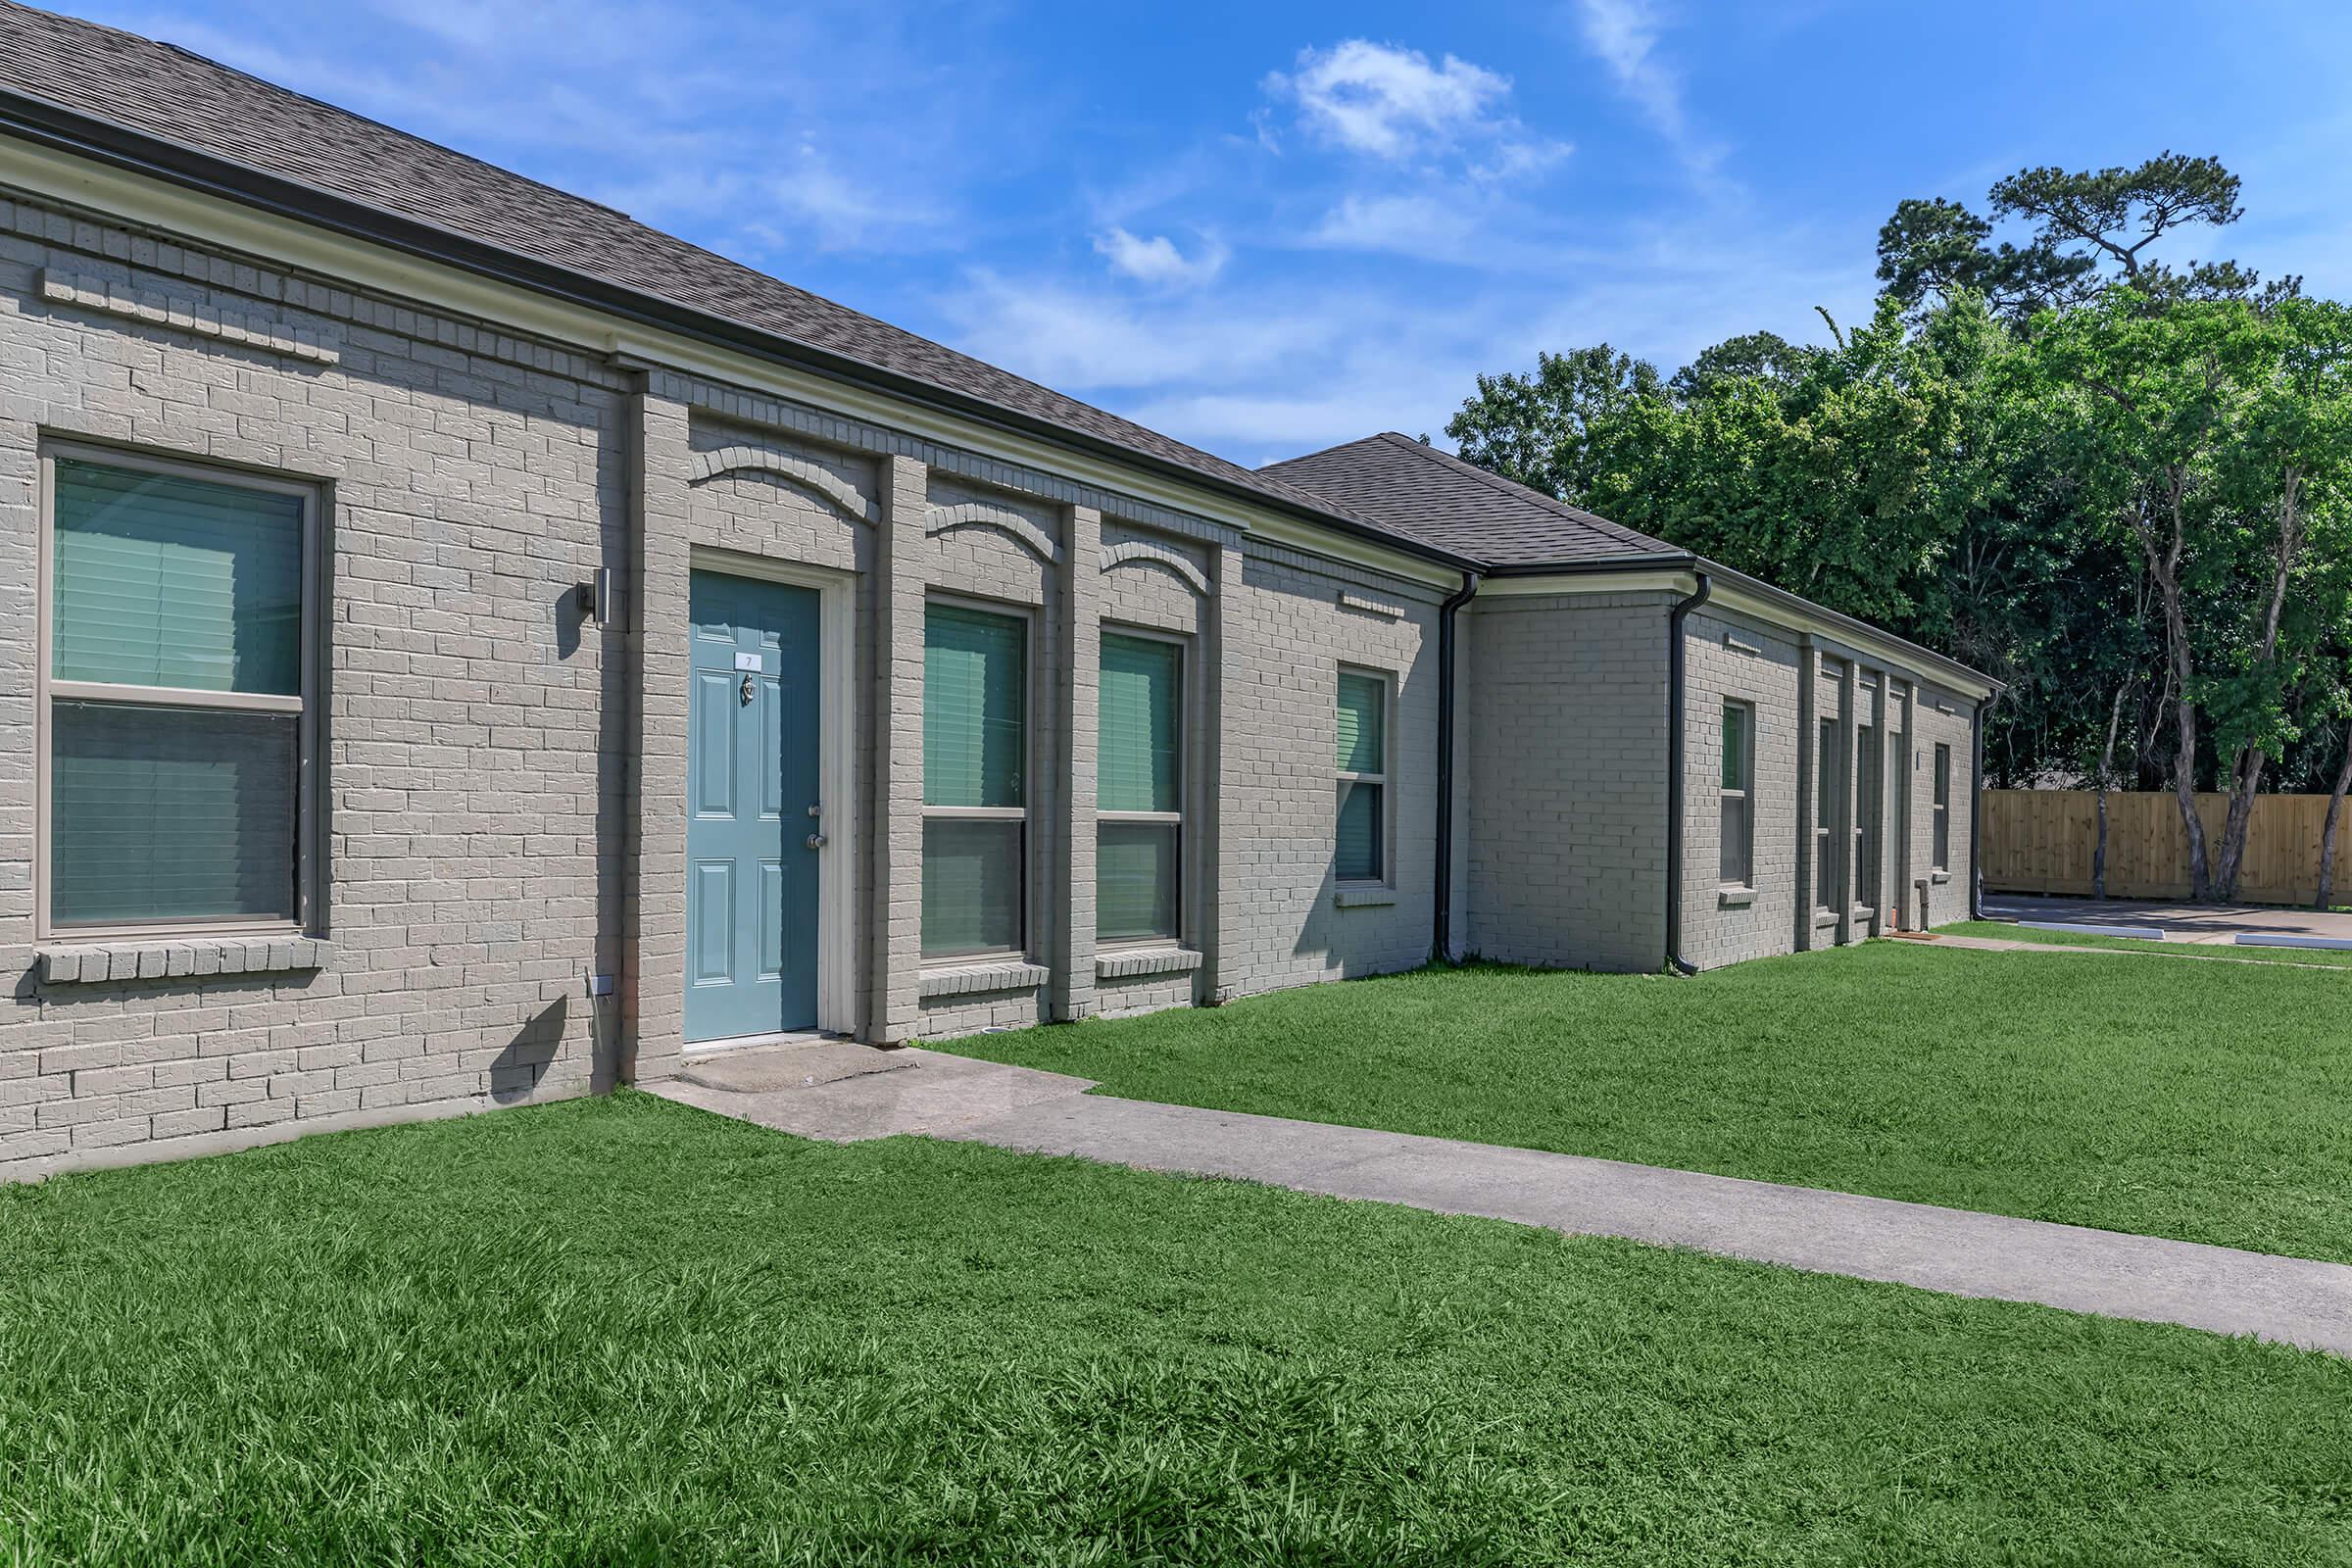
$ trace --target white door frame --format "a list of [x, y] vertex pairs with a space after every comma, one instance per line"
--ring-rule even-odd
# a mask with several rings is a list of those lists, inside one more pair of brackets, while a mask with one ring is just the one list
[[852, 1036], [858, 1028], [857, 932], [860, 824], [857, 749], [856, 574], [698, 545], [690, 548], [689, 568], [817, 590], [819, 597], [819, 780], [822, 819], [793, 830], [823, 832], [826, 841], [819, 853], [817, 1029]]

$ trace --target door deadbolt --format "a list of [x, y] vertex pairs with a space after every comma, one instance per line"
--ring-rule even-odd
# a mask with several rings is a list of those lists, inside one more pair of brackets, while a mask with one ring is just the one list
[[756, 693], [755, 684], [751, 675], [745, 674], [741, 679], [739, 695], [741, 704], [748, 706], [754, 702]]

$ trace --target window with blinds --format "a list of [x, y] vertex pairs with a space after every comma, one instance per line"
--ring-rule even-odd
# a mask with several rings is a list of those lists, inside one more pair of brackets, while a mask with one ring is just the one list
[[198, 925], [273, 926], [303, 923], [305, 784], [315, 748], [305, 597], [316, 496], [312, 489], [161, 462], [71, 450], [50, 454], [50, 588], [47, 617], [48, 757], [47, 919], [54, 929]]
[[1178, 940], [1181, 933], [1183, 807], [1182, 767], [1183, 703], [1183, 649], [1170, 639], [1105, 631], [1101, 640], [1098, 761], [1097, 890], [1098, 940], [1105, 942]]
[[1936, 871], [1948, 871], [1950, 862], [1951, 813], [1951, 747], [1938, 742], [1934, 751], [1932, 836], [1932, 865]]
[[1857, 907], [1876, 909], [1880, 901], [1881, 817], [1884, 808], [1883, 764], [1885, 749], [1877, 727], [1859, 723], [1856, 728], [1853, 826], [1853, 903]]
[[1843, 770], [1838, 719], [1826, 717], [1819, 720], [1817, 749], [1814, 760], [1816, 863], [1814, 892], [1817, 908], [1835, 909], [1839, 894], [1837, 886], [1838, 865], [1833, 826], [1837, 818]]
[[1752, 815], [1752, 710], [1745, 703], [1728, 702], [1723, 706], [1719, 860], [1719, 880], [1724, 886], [1748, 887], [1751, 872]]
[[1337, 744], [1338, 800], [1334, 874], [1341, 883], [1381, 883], [1387, 878], [1387, 741], [1390, 681], [1378, 674], [1342, 668], [1338, 676]]
[[925, 611], [923, 894], [921, 951], [927, 959], [1024, 951], [1026, 914], [1027, 622], [1023, 617], [934, 602]]

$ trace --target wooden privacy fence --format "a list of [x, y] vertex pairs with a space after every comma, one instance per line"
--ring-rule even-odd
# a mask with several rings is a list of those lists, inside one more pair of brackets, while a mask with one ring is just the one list
[[[1988, 891], [2090, 897], [2097, 826], [2095, 791], [1986, 790], [1984, 794], [1982, 860], [1984, 884]], [[2191, 894], [2187, 842], [2174, 794], [2114, 792], [2108, 798], [2107, 894], [2121, 898], [2186, 898]], [[2316, 896], [2322, 828], [2328, 800], [2325, 795], [2260, 795], [2253, 804], [2238, 898], [2249, 903], [2307, 904]], [[2210, 855], [2217, 858], [2229, 799], [2222, 793], [2197, 796]], [[2338, 892], [2351, 883], [2352, 803], [2348, 803], [2340, 828]]]

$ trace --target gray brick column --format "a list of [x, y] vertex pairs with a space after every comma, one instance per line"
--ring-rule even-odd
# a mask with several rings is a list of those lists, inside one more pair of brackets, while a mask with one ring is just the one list
[[1871, 728], [1879, 761], [1877, 799], [1868, 806], [1876, 815], [1878, 851], [1875, 888], [1870, 890], [1873, 914], [1868, 935], [1876, 937], [1892, 928], [1891, 911], [1887, 901], [1894, 858], [1892, 836], [1894, 822], [1891, 808], [1892, 760], [1893, 751], [1890, 745], [1888, 690], [1892, 677], [1890, 669], [1878, 668], [1872, 708]]
[[1823, 760], [1818, 754], [1817, 696], [1819, 655], [1810, 634], [1798, 634], [1798, 686], [1796, 747], [1796, 848], [1794, 871], [1795, 908], [1794, 950], [1807, 952], [1817, 945], [1815, 910], [1821, 900], [1815, 886], [1818, 772]]
[[1853, 914], [1856, 873], [1854, 832], [1858, 775], [1857, 771], [1858, 665], [1850, 656], [1842, 661], [1839, 686], [1838, 745], [1843, 759], [1843, 785], [1833, 804], [1835, 817], [1832, 834], [1837, 941], [1840, 946], [1855, 941]]
[[924, 623], [927, 477], [924, 465], [915, 459], [893, 455], [883, 465], [874, 636], [877, 698], [874, 721], [875, 786], [870, 817], [875, 847], [868, 1033], [878, 1044], [908, 1040], [918, 1028], [922, 858]]
[[[39, 351], [26, 350], [30, 363], [10, 356], [3, 361], [15, 371], [0, 381], [0, 551], [20, 568], [0, 576], [0, 948], [30, 948], [34, 926], [33, 867], [38, 848], [34, 842], [36, 808], [35, 747], [36, 586], [32, 564], [38, 558], [38, 426], [49, 411], [37, 392]], [[7, 957], [14, 973], [23, 969], [19, 955]], [[29, 1021], [34, 1010], [26, 1006], [18, 1016]]]
[[1892, 793], [1890, 799], [1900, 804], [1895, 815], [1902, 834], [1898, 857], [1889, 862], [1898, 914], [1894, 929], [1909, 929], [1915, 924], [1917, 913], [1912, 883], [1920, 862], [1916, 850], [1919, 806], [1914, 787], [1914, 717], [1917, 695], [1916, 679], [1907, 679], [1897, 720], [1899, 729], [1891, 755]]
[[1055, 681], [1055, 746], [1063, 764], [1060, 777], [1064, 847], [1055, 860], [1048, 960], [1054, 974], [1050, 992], [1051, 1017], [1065, 1021], [1081, 1018], [1095, 1010], [1096, 873], [1102, 582], [1100, 564], [1101, 513], [1090, 507], [1071, 508], [1066, 528], [1066, 558], [1057, 599], [1062, 664]]
[[1248, 683], [1253, 660], [1241, 614], [1243, 561], [1241, 549], [1228, 543], [1213, 550], [1208, 563], [1211, 590], [1202, 612], [1204, 727], [1211, 753], [1204, 770], [1207, 786], [1198, 807], [1204, 830], [1195, 930], [1205, 956], [1196, 997], [1204, 1003], [1222, 1003], [1242, 994], [1248, 982], [1246, 942], [1242, 916], [1244, 867], [1242, 827], [1246, 811], [1248, 748], [1238, 728], [1249, 721]]
[[631, 581], [627, 594], [637, 676], [632, 714], [627, 885], [623, 895], [623, 968], [620, 1076], [631, 1082], [653, 1082], [675, 1072], [683, 1050], [688, 666], [690, 416], [673, 383], [659, 371], [644, 372], [629, 401], [629, 477], [632, 508]]

